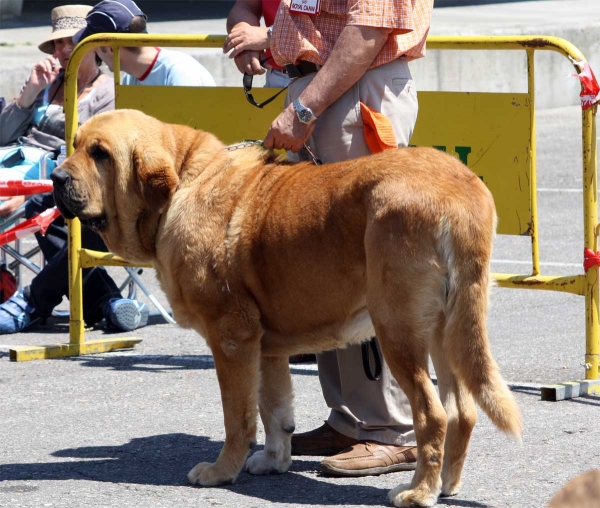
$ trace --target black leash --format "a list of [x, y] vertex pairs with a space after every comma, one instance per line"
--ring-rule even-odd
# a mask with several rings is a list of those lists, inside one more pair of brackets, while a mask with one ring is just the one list
[[[253, 80], [253, 76], [246, 73], [244, 73], [243, 80], [243, 86], [246, 98], [250, 104], [261, 109], [270, 103], [288, 88], [289, 85], [282, 89], [277, 93], [262, 103], [258, 103], [253, 97], [251, 93]], [[270, 59], [273, 57], [269, 57], [263, 60], [260, 60], [260, 64], [261, 66]]]
[[[376, 337], [372, 337], [369, 341], [362, 343], [362, 355], [364, 371], [367, 378], [372, 381], [377, 381], [381, 379], [382, 369], [382, 362], [380, 349]], [[373, 374], [371, 362], [369, 347], [371, 348], [375, 365], [375, 371]]]
[[[261, 103], [256, 102], [251, 93], [252, 88], [253, 76], [246, 73], [244, 73], [243, 80], [243, 86], [246, 98], [250, 104], [261, 109], [270, 103], [275, 99], [289, 87], [289, 85], [282, 89], [276, 94], [265, 101]], [[307, 152], [315, 165], [321, 165], [322, 161], [317, 157], [313, 153], [305, 143], [303, 147]], [[263, 63], [264, 63], [272, 57], [268, 58], [260, 61], [261, 67]]]
[[251, 93], [252, 87], [253, 76], [246, 73], [244, 73], [243, 81], [243, 85], [246, 98], [250, 104], [257, 107], [262, 109], [262, 108], [270, 103], [275, 99], [288, 88], [289, 85], [282, 89], [277, 93], [265, 101], [261, 103], [256, 102]]

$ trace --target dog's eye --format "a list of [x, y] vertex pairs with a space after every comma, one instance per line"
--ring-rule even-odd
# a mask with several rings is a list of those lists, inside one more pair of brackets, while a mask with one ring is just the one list
[[103, 148], [98, 145], [95, 145], [91, 150], [90, 155], [94, 160], [99, 161], [104, 161], [109, 159], [109, 154]]

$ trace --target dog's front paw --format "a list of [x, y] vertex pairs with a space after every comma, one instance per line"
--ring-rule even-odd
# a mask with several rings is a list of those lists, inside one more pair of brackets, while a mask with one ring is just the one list
[[409, 484], [404, 485], [400, 485], [389, 492], [389, 499], [392, 504], [397, 507], [412, 507], [416, 506], [421, 507], [431, 507], [435, 506], [438, 496], [429, 491], [426, 491], [422, 489], [411, 489]]
[[268, 452], [265, 450], [261, 450], [254, 453], [246, 462], [246, 470], [252, 474], [261, 475], [275, 473], [283, 473], [287, 472], [291, 464], [291, 457], [285, 458], [279, 456], [283, 453], [278, 453], [274, 451]]
[[196, 465], [187, 475], [189, 482], [194, 485], [207, 486], [215, 486], [225, 484], [233, 483], [238, 475], [223, 471], [220, 467], [215, 464], [206, 462], [203, 462]]

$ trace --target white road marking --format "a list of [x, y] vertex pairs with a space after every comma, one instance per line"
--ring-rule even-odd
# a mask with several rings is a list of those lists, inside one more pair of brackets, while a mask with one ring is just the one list
[[551, 193], [582, 193], [584, 189], [560, 188], [538, 188], [537, 190], [538, 192]]
[[[553, 262], [540, 262], [540, 266], [557, 267], [582, 267], [584, 263], [575, 263]], [[526, 261], [498, 259], [494, 259], [490, 262], [500, 264], [532, 265], [531, 260]]]

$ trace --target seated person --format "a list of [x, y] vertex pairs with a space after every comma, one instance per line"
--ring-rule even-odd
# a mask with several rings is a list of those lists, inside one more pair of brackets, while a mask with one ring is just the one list
[[[40, 156], [47, 151], [59, 152], [60, 146], [65, 144], [65, 118], [62, 106], [64, 97], [64, 70], [74, 46], [71, 38], [81, 23], [85, 23], [85, 15], [92, 7], [81, 5], [58, 7], [52, 11], [53, 33], [39, 45], [39, 49], [50, 56], [35, 64], [19, 96], [5, 107], [0, 114], [0, 148], [0, 161], [20, 147], [27, 157], [19, 165], [22, 174], [16, 174], [17, 168], [2, 168], [2, 177], [7, 179], [14, 176], [19, 179], [24, 177], [39, 178], [28, 169], [38, 162]], [[101, 61], [92, 54], [88, 54], [82, 60], [78, 74], [78, 103], [79, 119], [81, 123], [93, 115], [114, 108], [114, 89], [111, 79], [100, 70]], [[15, 208], [24, 201], [23, 197], [13, 198], [12, 208]]]
[[[65, 143], [64, 86], [64, 70], [75, 46], [72, 37], [78, 30], [86, 26], [86, 16], [92, 6], [70, 5], [54, 8], [51, 14], [53, 31], [39, 47], [41, 51], [52, 55], [35, 65], [19, 97], [6, 106], [0, 114], [0, 145], [12, 144], [16, 147], [36, 147], [46, 151], [56, 151]], [[49, 227], [46, 237], [36, 235], [48, 263], [33, 279], [31, 285], [19, 291], [0, 307], [0, 334], [16, 333], [51, 315], [52, 311], [68, 293], [67, 229], [61, 216]], [[122, 298], [119, 289], [103, 267], [84, 270], [83, 283], [84, 321], [91, 326], [105, 319], [107, 324], [126, 332], [147, 323], [148, 307], [142, 303]], [[100, 60], [91, 51], [82, 60], [78, 74], [78, 107], [79, 121], [83, 122], [95, 114], [114, 108], [114, 88], [112, 80], [100, 70]], [[26, 205], [26, 215], [30, 217], [54, 205], [51, 193], [32, 197]], [[106, 252], [107, 248], [97, 234], [86, 228], [82, 228], [82, 247]], [[6, 201], [0, 207], [0, 216], [8, 215], [24, 202], [24, 197], [16, 197]], [[11, 178], [6, 176], [6, 168], [0, 168], [0, 177]]]
[[[121, 82], [125, 85], [184, 86], [215, 86], [215, 82], [210, 72], [190, 55], [179, 51], [175, 51], [157, 47], [120, 47], [120, 69], [126, 73]], [[105, 0], [98, 3], [87, 16], [87, 26], [74, 35], [73, 40], [77, 43], [91, 35], [101, 33], [147, 33], [146, 25], [147, 17], [133, 0]], [[111, 47], [103, 46], [96, 50], [96, 53], [112, 72], [113, 68], [113, 51]]]

